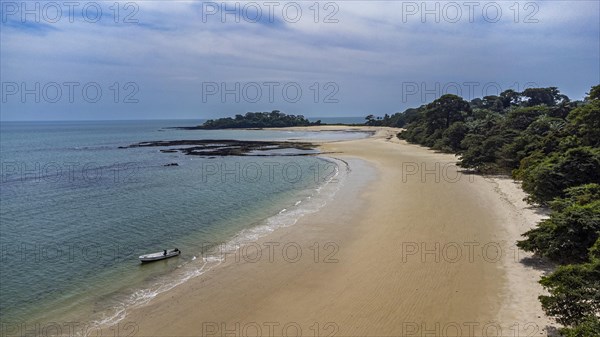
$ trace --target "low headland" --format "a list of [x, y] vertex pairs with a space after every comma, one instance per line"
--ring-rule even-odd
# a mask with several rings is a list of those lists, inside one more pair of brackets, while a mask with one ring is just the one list
[[273, 128], [288, 127], [321, 125], [321, 121], [311, 122], [302, 115], [291, 115], [283, 113], [278, 110], [274, 110], [270, 112], [248, 112], [244, 115], [239, 114], [232, 118], [228, 117], [216, 119], [210, 119], [206, 121], [201, 125], [189, 127], [176, 127], [177, 129], [190, 130], [203, 130], [226, 129], [250, 129]]

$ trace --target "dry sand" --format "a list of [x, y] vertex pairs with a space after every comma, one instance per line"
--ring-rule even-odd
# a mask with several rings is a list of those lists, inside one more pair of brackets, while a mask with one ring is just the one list
[[[462, 174], [455, 164], [454, 155], [440, 154], [418, 146], [407, 144], [394, 137], [398, 129], [325, 126], [308, 129], [325, 130], [369, 129], [377, 133], [368, 139], [323, 143], [322, 148], [329, 156], [349, 161], [352, 171], [334, 199], [316, 213], [303, 217], [296, 225], [278, 230], [259, 241], [263, 254], [254, 264], [229, 257], [226, 263], [159, 296], [143, 307], [130, 310], [125, 320], [139, 325], [137, 336], [316, 336], [545, 336], [549, 320], [545, 317], [537, 299], [542, 290], [537, 281], [544, 267], [521, 263], [528, 255], [516, 250], [514, 243], [526, 229], [533, 227], [543, 214], [523, 203], [524, 193], [509, 179]], [[302, 256], [296, 260], [283, 258], [282, 247], [291, 243], [302, 248]], [[266, 242], [275, 242], [271, 257]]]

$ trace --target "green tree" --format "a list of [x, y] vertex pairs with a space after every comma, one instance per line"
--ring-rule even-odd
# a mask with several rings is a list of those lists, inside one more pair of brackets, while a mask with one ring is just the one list
[[494, 134], [488, 136], [468, 133], [461, 143], [461, 147], [464, 149], [461, 153], [459, 164], [459, 166], [466, 168], [473, 169], [477, 171], [485, 173], [497, 171], [498, 167], [496, 166], [497, 156], [497, 152], [506, 142], [502, 135]]
[[551, 212], [549, 218], [539, 223], [537, 227], [522, 235], [528, 239], [517, 242], [518, 247], [525, 250], [530, 251], [560, 263], [585, 262], [591, 249], [598, 249], [592, 246], [597, 245], [600, 232], [600, 184], [587, 184], [567, 189], [565, 198], [559, 198], [550, 203]]
[[564, 196], [564, 190], [568, 188], [588, 183], [600, 183], [600, 149], [588, 147], [577, 147], [566, 151], [565, 153], [557, 152], [546, 158], [535, 163], [521, 172], [523, 189], [530, 194], [529, 200], [532, 202], [538, 202], [544, 204], [557, 197]]
[[569, 126], [572, 133], [578, 136], [582, 145], [600, 147], [600, 99], [591, 99], [589, 103], [572, 110], [569, 114], [567, 118], [570, 124]]
[[525, 105], [528, 106], [536, 106], [538, 105], [555, 106], [558, 102], [569, 99], [565, 96], [560, 94], [559, 90], [555, 87], [550, 87], [548, 88], [529, 88], [524, 90], [521, 95], [526, 98]]
[[537, 119], [547, 114], [549, 110], [547, 107], [541, 106], [536, 106], [532, 107], [521, 107], [511, 110], [508, 114], [505, 123], [505, 128], [513, 129], [518, 130], [525, 130]]
[[[536, 119], [535, 118], [523, 132], [515, 132], [507, 143], [499, 150], [498, 157], [498, 165], [509, 170], [518, 169], [523, 159], [529, 156], [536, 151], [540, 151], [545, 154], [555, 151], [558, 146], [559, 135], [564, 124], [563, 120], [556, 118], [549, 117], [542, 115]], [[509, 135], [511, 132], [507, 130], [505, 134]]]
[[442, 96], [438, 99], [427, 105], [424, 113], [427, 124], [432, 132], [439, 129], [446, 129], [454, 122], [464, 121], [466, 116], [472, 111], [468, 102], [458, 96], [450, 94], [447, 94]]
[[215, 119], [217, 120], [208, 120], [197, 128], [204, 129], [214, 129], [237, 128], [263, 128], [276, 127], [299, 126], [307, 126], [312, 124], [302, 115], [286, 115], [278, 110], [274, 110], [270, 112], [248, 112], [244, 115], [237, 114], [234, 119], [230, 117]]
[[542, 278], [540, 282], [549, 292], [548, 296], [543, 295], [539, 297], [543, 308], [549, 316], [555, 317], [558, 322], [567, 326], [574, 326], [588, 322], [586, 330], [590, 328], [597, 331], [597, 322], [589, 322], [589, 318], [596, 318], [600, 311], [600, 261], [597, 260], [593, 262], [584, 264], [560, 266], [556, 271], [549, 275]]
[[600, 100], [600, 83], [599, 85], [593, 86], [588, 94], [588, 97], [585, 99], [588, 100]]
[[398, 136], [415, 143], [460, 154], [459, 166], [483, 172], [512, 172], [514, 177], [522, 180], [523, 189], [529, 194], [528, 201], [551, 205], [550, 217], [539, 223], [537, 227], [523, 234], [524, 240], [518, 242], [519, 247], [559, 263], [576, 263], [572, 265], [563, 265], [540, 281], [550, 294], [540, 297], [544, 310], [565, 326], [560, 332], [567, 337], [583, 337], [600, 336], [600, 114], [600, 85], [592, 87], [586, 100], [572, 102], [555, 87], [526, 89], [521, 93], [509, 89], [499, 95], [473, 99], [467, 106], [459, 96], [445, 95], [429, 104], [419, 107], [408, 122], [407, 115], [390, 116], [388, 123], [403, 120], [406, 130]]
[[596, 201], [584, 205], [574, 204], [561, 211], [554, 211], [548, 219], [544, 220], [535, 228], [523, 234], [527, 239], [518, 242], [517, 245], [522, 249], [536, 253], [558, 263], [580, 263], [586, 261], [588, 256], [589, 250], [599, 237], [600, 231], [600, 201]]
[[510, 107], [514, 105], [518, 105], [520, 102], [520, 94], [511, 89], [509, 89], [499, 94], [500, 98], [505, 109]]
[[468, 128], [465, 123], [461, 122], [457, 122], [452, 124], [449, 128], [445, 130], [443, 134], [439, 144], [437, 147], [441, 150], [452, 152], [460, 152], [461, 148], [461, 143], [468, 132]]
[[561, 335], [565, 337], [591, 337], [600, 336], [600, 320], [596, 317], [590, 316], [583, 319], [580, 323], [573, 327], [568, 327], [560, 329]]

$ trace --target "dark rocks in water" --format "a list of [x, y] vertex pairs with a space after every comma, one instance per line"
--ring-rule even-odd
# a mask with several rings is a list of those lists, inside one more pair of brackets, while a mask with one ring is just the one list
[[[234, 156], [261, 155], [259, 154], [248, 154], [254, 151], [290, 149], [307, 150], [314, 150], [315, 144], [304, 142], [268, 141], [253, 141], [231, 140], [174, 140], [172, 141], [156, 141], [142, 142], [125, 146], [120, 146], [121, 149], [143, 147], [163, 147], [186, 146], [178, 148], [161, 149], [160, 152], [167, 153], [181, 152], [187, 155], [206, 156]], [[295, 154], [288, 154], [297, 156], [304, 155], [312, 155], [315, 153], [299, 153]]]
[[171, 166], [179, 166], [179, 164], [177, 163], [169, 163], [162, 166], [168, 167]]

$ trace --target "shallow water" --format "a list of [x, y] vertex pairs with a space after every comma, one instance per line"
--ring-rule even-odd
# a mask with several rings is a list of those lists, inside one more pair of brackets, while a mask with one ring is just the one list
[[[4, 322], [40, 322], [85, 318], [97, 322], [117, 320], [127, 306], [142, 304], [157, 294], [204, 272], [220, 262], [200, 253], [219, 247], [234, 247], [241, 242], [257, 238], [281, 226], [291, 225], [304, 214], [318, 210], [334, 190], [323, 187], [333, 179], [340, 179], [340, 164], [311, 156], [295, 157], [282, 156], [205, 158], [174, 153], [160, 153], [157, 148], [118, 149], [118, 147], [142, 141], [188, 139], [224, 139], [269, 140], [305, 139], [335, 140], [364, 137], [364, 134], [335, 132], [316, 133], [312, 132], [227, 130], [195, 131], [163, 129], [172, 126], [197, 125], [199, 121], [121, 121], [117, 122], [71, 122], [1, 123], [0, 159], [2, 166], [0, 188], [0, 242], [1, 246], [0, 283], [0, 319]], [[177, 246], [183, 253], [180, 257], [142, 266], [136, 256]], [[175, 161], [180, 166], [164, 167]]]

